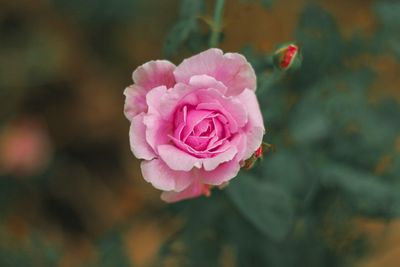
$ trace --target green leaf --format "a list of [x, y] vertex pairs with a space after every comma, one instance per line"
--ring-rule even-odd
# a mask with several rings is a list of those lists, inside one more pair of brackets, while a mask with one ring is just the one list
[[[271, 8], [273, 4], [273, 0], [259, 0], [264, 7], [269, 9], [270, 8]], [[240, 0], [240, 2], [245, 3], [258, 2], [255, 0]]]
[[394, 211], [393, 200], [397, 199], [398, 189], [383, 182], [380, 178], [369, 173], [340, 163], [328, 162], [330, 163], [321, 164], [320, 168], [321, 182], [324, 187], [335, 187], [341, 189], [346, 195], [350, 205], [358, 212], [363, 214], [372, 216], [381, 215], [392, 216], [397, 211]]
[[400, 31], [399, 33], [400, 21], [399, 17], [400, 11], [400, 3], [397, 1], [380, 1], [375, 4], [375, 10], [378, 18], [381, 23], [381, 27], [377, 35], [376, 40], [380, 48], [379, 52], [385, 51], [388, 48], [397, 55], [398, 59], [400, 59]]
[[5, 267], [28, 266], [37, 266], [50, 267], [57, 266], [62, 254], [60, 248], [49, 240], [44, 238], [42, 234], [31, 229], [27, 236], [25, 242], [21, 242], [9, 233], [1, 234], [2, 230], [0, 226], [1, 243], [0, 241], [0, 266]]
[[234, 180], [227, 189], [228, 194], [233, 202], [237, 207], [244, 217], [248, 219], [260, 232], [275, 240], [282, 240], [288, 233], [292, 226], [293, 212], [291, 200], [288, 194], [278, 187], [277, 187], [272, 184], [263, 183], [247, 174], [242, 174]]
[[309, 144], [313, 142], [318, 141], [326, 137], [330, 134], [330, 127], [329, 119], [321, 112], [316, 109], [305, 108], [303, 109], [298, 109], [296, 113], [292, 116], [290, 125], [289, 126], [293, 138], [296, 143]]
[[400, 13], [400, 3], [396, 1], [380, 1], [376, 3], [375, 8], [376, 13], [380, 21], [383, 23], [384, 27], [389, 28], [389, 29], [394, 31], [398, 31], [398, 27], [400, 27], [400, 20], [398, 16]]
[[[263, 177], [270, 182], [280, 186], [281, 188], [285, 188], [286, 191], [290, 192], [292, 196], [304, 197], [304, 191], [305, 193], [310, 185], [310, 178], [306, 174], [305, 166], [303, 166], [303, 161], [305, 156], [303, 152], [301, 155], [303, 156], [296, 155], [296, 151], [287, 149], [280, 147], [276, 152], [271, 155], [266, 157], [262, 162]], [[285, 166], [290, 166], [290, 168], [285, 168]]]
[[121, 267], [131, 267], [132, 265], [125, 251], [125, 249], [121, 235], [117, 232], [113, 231], [108, 233], [105, 237], [98, 242], [99, 257], [98, 262], [93, 266], [100, 267], [112, 267], [116, 266]]
[[187, 42], [190, 36], [195, 33], [199, 31], [198, 22], [198, 18], [204, 11], [205, 6], [203, 0], [183, 0], [181, 4], [181, 8], [179, 18], [168, 34], [164, 46], [164, 52], [167, 57], [174, 56], [182, 45]]
[[60, 10], [67, 15], [73, 14], [74, 18], [86, 26], [94, 27], [100, 25], [110, 24], [129, 19], [134, 17], [138, 15], [136, 11], [138, 6], [138, 2], [129, 0], [116, 0], [112, 1], [104, 0], [87, 0], [83, 1], [77, 0], [56, 0], [51, 2], [55, 7]]
[[188, 39], [191, 32], [192, 31], [197, 27], [197, 23], [195, 19], [191, 18], [190, 19], [178, 21], [172, 28], [169, 33], [166, 39], [164, 48], [164, 52], [167, 56], [171, 56], [175, 54], [178, 50], [181, 45]]
[[262, 5], [267, 8], [271, 8], [273, 3], [273, 1], [271, 0], [261, 0]]
[[320, 77], [326, 75], [327, 71], [341, 68], [341, 52], [342, 42], [339, 30], [333, 17], [327, 11], [315, 4], [309, 4], [304, 10], [301, 15], [296, 32], [296, 42], [298, 42], [302, 50], [302, 54], [304, 59], [301, 70], [297, 75], [298, 78], [297, 85], [303, 87], [303, 83], [308, 84], [315, 82]]

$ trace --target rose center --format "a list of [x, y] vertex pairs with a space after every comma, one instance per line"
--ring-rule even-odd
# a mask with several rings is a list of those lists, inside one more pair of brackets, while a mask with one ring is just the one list
[[220, 152], [220, 150], [227, 141], [230, 135], [228, 126], [228, 121], [223, 114], [218, 111], [213, 110], [199, 109], [193, 106], [185, 105], [176, 112], [175, 121], [175, 126], [174, 135], [170, 137], [176, 145], [181, 149], [193, 155], [200, 157], [210, 157]]

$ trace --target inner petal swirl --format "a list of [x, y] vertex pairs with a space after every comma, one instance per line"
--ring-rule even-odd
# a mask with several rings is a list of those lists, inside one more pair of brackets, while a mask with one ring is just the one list
[[229, 120], [227, 120], [225, 116], [218, 111], [199, 108], [198, 106], [188, 105], [184, 105], [176, 111], [174, 123], [174, 132], [172, 136], [170, 136], [175, 145], [182, 150], [194, 156], [201, 158], [207, 158], [212, 157], [227, 150], [229, 148], [228, 144], [231, 136], [229, 129]]

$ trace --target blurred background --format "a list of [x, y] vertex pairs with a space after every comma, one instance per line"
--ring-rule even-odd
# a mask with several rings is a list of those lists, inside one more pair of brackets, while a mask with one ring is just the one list
[[[258, 96], [268, 131], [265, 140], [277, 147], [276, 153], [267, 153], [263, 161], [250, 171], [243, 171], [227, 190], [213, 190], [212, 196], [170, 205], [159, 200], [159, 192], [141, 178], [139, 163], [130, 152], [128, 136], [129, 123], [123, 116], [123, 89], [132, 83], [131, 74], [136, 67], [149, 60], [167, 58], [178, 64], [183, 58], [207, 48], [214, 1], [192, 0], [113, 0], [0, 0], [0, 267], [59, 266], [133, 266], [246, 267], [337, 266], [400, 267], [400, 192], [400, 2], [371, 0], [225, 0], [221, 48], [225, 51], [245, 53], [258, 73]], [[272, 67], [270, 57], [278, 44], [295, 40], [302, 49], [304, 61], [301, 69], [283, 74]], [[249, 196], [241, 188], [254, 189]], [[247, 178], [252, 184], [240, 184]]]

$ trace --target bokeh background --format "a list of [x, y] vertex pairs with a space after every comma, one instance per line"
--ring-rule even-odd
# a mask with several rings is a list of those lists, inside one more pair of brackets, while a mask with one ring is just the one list
[[[151, 59], [168, 58], [177, 64], [185, 57], [207, 47], [214, 1], [188, 0], [113, 0], [0, 0], [0, 266], [57, 266], [61, 267], [78, 266], [187, 266], [192, 267], [335, 266], [400, 267], [400, 186], [400, 15], [400, 2], [371, 0], [262, 0], [227, 0], [225, 4], [221, 48], [226, 51], [242, 51], [253, 64], [258, 74], [259, 98], [268, 132], [265, 140], [277, 147], [276, 153], [270, 153], [250, 172], [243, 171], [232, 186], [222, 191], [213, 190], [212, 197], [168, 205], [159, 200], [159, 192], [141, 179], [139, 163], [130, 152], [128, 136], [129, 123], [123, 116], [123, 89], [132, 83], [131, 74], [136, 67]], [[279, 44], [295, 40], [303, 50], [303, 66], [294, 72], [282, 73], [271, 67], [270, 56]], [[243, 179], [250, 179], [254, 184], [240, 184]], [[256, 188], [249, 196], [243, 188]]]

